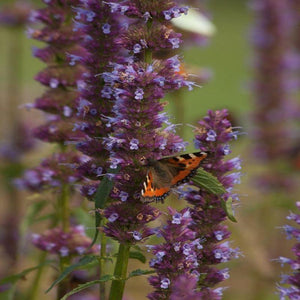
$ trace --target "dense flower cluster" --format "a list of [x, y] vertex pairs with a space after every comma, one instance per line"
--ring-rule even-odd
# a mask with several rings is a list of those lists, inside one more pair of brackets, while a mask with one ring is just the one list
[[61, 151], [44, 160], [41, 165], [35, 168], [27, 170], [21, 180], [17, 180], [17, 184], [22, 187], [28, 188], [32, 190], [38, 190], [49, 188], [60, 189], [63, 184], [71, 184], [76, 182], [82, 177], [78, 172], [74, 171], [75, 166], [79, 164], [83, 158], [79, 158], [78, 154], [68, 152], [66, 142], [77, 139], [83, 136], [82, 132], [77, 132], [73, 130], [74, 119], [76, 119], [76, 100], [78, 96], [76, 89], [81, 83], [81, 78], [84, 68], [78, 64], [73, 63], [70, 58], [72, 53], [83, 53], [83, 49], [78, 44], [82, 35], [73, 32], [73, 25], [69, 22], [73, 15], [72, 6], [79, 2], [76, 0], [68, 0], [60, 1], [54, 0], [45, 2], [47, 6], [38, 10], [31, 11], [30, 20], [35, 23], [42, 23], [44, 27], [37, 29], [28, 28], [27, 32], [30, 37], [46, 43], [46, 48], [33, 48], [33, 55], [48, 65], [35, 78], [47, 88], [43, 95], [36, 99], [34, 103], [27, 106], [38, 109], [46, 113], [47, 122], [34, 129], [34, 136], [43, 141], [53, 143], [58, 143]]
[[[209, 111], [207, 116], [201, 121], [196, 129], [195, 146], [200, 150], [209, 153], [208, 157], [203, 163], [203, 168], [218, 178], [227, 191], [220, 197], [192, 186], [182, 186], [179, 190], [180, 195], [191, 204], [191, 208], [178, 212], [169, 208], [171, 218], [163, 229], [159, 230], [159, 234], [163, 237], [164, 243], [151, 247], [155, 257], [149, 264], [156, 270], [157, 275], [150, 277], [150, 282], [156, 290], [149, 295], [149, 299], [183, 299], [221, 299], [223, 288], [211, 289], [218, 283], [229, 277], [228, 269], [218, 269], [212, 266], [237, 257], [239, 253], [238, 249], [232, 249], [226, 240], [230, 234], [226, 226], [222, 224], [226, 217], [226, 213], [222, 207], [221, 201], [230, 201], [239, 199], [233, 191], [234, 184], [239, 183], [240, 172], [231, 172], [241, 169], [239, 158], [224, 160], [224, 156], [231, 153], [229, 142], [236, 138], [237, 134], [232, 128], [228, 118], [227, 110], [220, 111]], [[184, 285], [190, 280], [192, 290], [187, 293]]]
[[33, 234], [32, 238], [32, 242], [35, 246], [41, 250], [46, 251], [52, 254], [55, 254], [62, 257], [69, 256], [78, 256], [84, 254], [95, 253], [99, 252], [99, 246], [95, 245], [90, 249], [91, 239], [85, 235], [84, 227], [80, 225], [69, 228], [71, 229], [67, 232], [64, 232], [61, 228], [57, 227], [46, 231], [42, 234]]
[[[167, 299], [173, 290], [174, 295], [179, 293], [174, 289], [179, 283], [175, 281], [181, 281], [180, 276], [183, 274], [193, 282], [197, 277], [197, 273], [193, 274], [193, 270], [197, 268], [198, 264], [197, 259], [197, 251], [202, 248], [201, 241], [199, 240], [195, 240], [195, 232], [188, 228], [188, 227], [192, 220], [190, 214], [189, 209], [186, 208], [179, 212], [169, 207], [169, 216], [170, 218], [165, 226], [156, 233], [163, 238], [163, 243], [153, 246], [149, 246], [152, 253], [156, 256], [150, 262], [150, 266], [156, 270], [157, 275], [149, 277], [150, 284], [155, 288], [155, 291], [148, 295], [148, 299]], [[195, 288], [194, 286], [190, 292], [192, 295]]]
[[172, 300], [192, 300], [201, 299], [218, 300], [222, 299], [223, 292], [224, 288], [217, 288], [213, 290], [206, 289], [206, 290], [200, 292], [196, 291], [197, 287], [197, 276], [184, 274], [180, 276], [176, 279], [172, 288], [172, 292], [169, 299]]
[[[300, 229], [289, 225], [283, 226], [288, 240], [293, 238], [297, 241], [295, 245], [292, 249], [296, 257], [292, 259], [284, 257], [281, 257], [277, 260], [283, 264], [288, 264], [290, 267], [293, 273], [288, 275], [282, 275], [281, 285], [278, 286], [278, 290], [280, 294], [280, 300], [290, 299], [292, 300], [296, 300], [300, 298], [300, 238]], [[300, 214], [290, 213], [287, 219], [295, 222], [298, 227], [300, 224]], [[300, 202], [297, 202], [297, 208], [300, 209]]]
[[[175, 135], [173, 126], [169, 124], [163, 111], [163, 104], [159, 103], [159, 99], [165, 94], [166, 90], [179, 88], [185, 84], [184, 79], [179, 75], [175, 73], [179, 64], [177, 57], [173, 57], [164, 61], [149, 63], [134, 62], [126, 65], [116, 65], [111, 75], [118, 74], [117, 79], [122, 77], [122, 81], [115, 92], [119, 94], [113, 109], [115, 116], [109, 121], [114, 123], [114, 131], [109, 137], [105, 139], [105, 145], [111, 152], [110, 159], [111, 163], [110, 168], [116, 168], [119, 164], [122, 168], [115, 186], [112, 196], [121, 200], [119, 203], [113, 206], [117, 211], [130, 211], [140, 207], [141, 211], [149, 209], [147, 204], [141, 205], [140, 198], [140, 192], [146, 173], [146, 168], [142, 166], [141, 160], [150, 158], [157, 159], [164, 155], [169, 155], [183, 150], [185, 145], [180, 138]], [[106, 226], [106, 233], [111, 237], [120, 238], [112, 232], [117, 227], [121, 234], [131, 224], [123, 225], [117, 221]], [[165, 130], [161, 131], [162, 123], [167, 123], [169, 125]], [[138, 226], [135, 230], [141, 232]], [[145, 236], [143, 234], [139, 240]], [[136, 241], [131, 238], [131, 242]]]
[[[82, 193], [91, 198], [96, 191], [97, 181], [110, 170], [121, 166], [121, 170], [115, 177], [116, 184], [110, 196], [116, 201], [104, 212], [109, 221], [105, 229], [106, 234], [122, 242], [137, 242], [153, 233], [144, 225], [160, 216], [158, 210], [140, 202], [140, 192], [147, 169], [141, 165], [141, 159], [156, 158], [183, 150], [186, 144], [174, 134], [174, 126], [170, 124], [166, 115], [163, 111], [165, 104], [159, 102], [166, 92], [186, 86], [191, 89], [193, 84], [180, 74], [180, 61], [178, 56], [168, 57], [164, 60], [154, 59], [160, 50], [178, 48], [180, 41], [179, 37], [168, 24], [170, 19], [186, 12], [186, 8], [180, 7], [173, 1], [156, 2], [126, 1], [121, 3], [92, 1], [85, 1], [83, 6], [76, 8], [77, 16], [76, 28], [85, 32], [84, 45], [89, 55], [79, 60], [87, 67], [80, 98], [77, 105], [78, 114], [83, 118], [83, 122], [76, 122], [74, 128], [85, 132], [89, 138], [77, 144], [78, 149], [92, 158], [79, 168], [91, 182], [82, 188]], [[160, 130], [164, 124], [168, 125], [165, 130]]]
[[294, 35], [299, 35], [294, 32], [296, 11], [292, 10], [292, 1], [288, 0], [277, 1], [267, 0], [260, 1], [252, 0], [252, 6], [256, 21], [252, 36], [255, 53], [254, 64], [255, 78], [254, 82], [255, 106], [253, 117], [254, 129], [253, 137], [255, 140], [255, 157], [269, 163], [272, 169], [272, 173], [266, 174], [260, 178], [262, 186], [275, 188], [282, 187], [290, 187], [285, 174], [281, 174], [280, 169], [290, 158], [291, 149], [295, 143], [296, 134], [292, 124], [298, 111], [293, 99], [295, 90], [299, 88], [299, 82], [297, 82], [296, 71], [299, 70], [300, 62], [299, 56], [294, 52]]
[[64, 183], [65, 184], [73, 185], [79, 181], [82, 177], [77, 168], [85, 159], [83, 156], [79, 156], [75, 153], [71, 151], [67, 152], [61, 153], [56, 153], [49, 157], [43, 160], [40, 165], [34, 168], [29, 169], [25, 171], [22, 178], [15, 180], [15, 184], [20, 188], [25, 188], [29, 190], [36, 191], [40, 191], [51, 188], [52, 189], [60, 189]]
[[111, 90], [106, 87], [102, 75], [106, 72], [111, 69], [110, 63], [119, 59], [119, 47], [115, 40], [118, 35], [123, 31], [120, 25], [119, 14], [113, 14], [108, 3], [95, 0], [88, 1], [81, 1], [81, 5], [74, 8], [75, 15], [74, 19], [75, 23], [75, 32], [83, 32], [83, 38], [81, 44], [85, 50], [85, 54], [80, 56], [71, 55], [71, 60], [80, 62], [85, 68], [85, 72], [82, 77], [78, 86], [79, 97], [76, 102], [76, 114], [78, 118], [73, 126], [74, 132], [85, 132], [85, 137], [76, 144], [77, 149], [83, 153], [89, 156], [89, 160], [79, 166], [79, 171], [87, 179], [84, 183], [81, 189], [82, 194], [88, 198], [92, 198], [96, 190], [102, 175], [107, 174], [109, 153], [105, 148], [103, 142], [103, 138], [107, 137], [113, 129], [105, 123], [110, 119], [113, 102], [113, 97]]
[[213, 286], [229, 277], [228, 269], [219, 270], [213, 266], [223, 262], [226, 262], [239, 255], [238, 249], [232, 249], [229, 242], [225, 240], [231, 235], [226, 226], [221, 223], [226, 219], [226, 213], [221, 205], [221, 200], [225, 201], [238, 200], [237, 195], [233, 192], [234, 185], [240, 183], [240, 172], [232, 172], [232, 171], [241, 169], [239, 158], [233, 158], [228, 160], [224, 160], [225, 156], [231, 153], [229, 142], [236, 138], [237, 134], [233, 129], [228, 119], [228, 113], [226, 109], [220, 111], [209, 111], [207, 116], [203, 120], [199, 122], [199, 126], [196, 130], [195, 142], [196, 148], [209, 153], [208, 157], [203, 163], [203, 168], [218, 178], [218, 179], [226, 189], [226, 193], [220, 197], [209, 193], [203, 190], [198, 190], [191, 187], [182, 189], [182, 196], [193, 206], [190, 210], [192, 221], [189, 227], [195, 234], [195, 239], [201, 242], [201, 247], [197, 252], [197, 261], [198, 265], [195, 269], [198, 275], [198, 286], [203, 294], [202, 299], [219, 299], [220, 295], [220, 290], [210, 290]]
[[43, 141], [64, 144], [65, 141], [77, 139], [83, 135], [73, 130], [74, 117], [76, 119], [76, 100], [78, 96], [76, 89], [81, 83], [81, 78], [84, 68], [80, 65], [71, 60], [73, 54], [83, 53], [83, 49], [78, 44], [81, 38], [80, 34], [73, 31], [72, 23], [68, 22], [73, 15], [72, 6], [77, 4], [79, 0], [66, 0], [64, 1], [47, 1], [47, 7], [32, 12], [30, 17], [32, 21], [44, 23], [44, 27], [40, 29], [28, 29], [27, 32], [30, 37], [48, 44], [46, 47], [40, 49], [36, 48], [33, 49], [33, 55], [47, 64], [47, 67], [37, 74], [36, 79], [47, 88], [44, 94], [36, 100], [32, 107], [48, 113], [48, 118], [47, 123], [35, 129], [34, 135]]

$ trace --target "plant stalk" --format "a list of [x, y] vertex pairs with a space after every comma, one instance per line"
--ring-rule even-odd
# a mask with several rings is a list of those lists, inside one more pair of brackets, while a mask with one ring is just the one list
[[[37, 271], [35, 276], [33, 280], [31, 288], [26, 298], [26, 300], [37, 300], [38, 298], [38, 293], [40, 286], [41, 278], [44, 270], [44, 266], [41, 266]], [[38, 264], [40, 265], [44, 263], [47, 257], [47, 255], [48, 253], [43, 251], [40, 255]]]
[[109, 300], [122, 300], [125, 284], [127, 272], [128, 263], [129, 257], [130, 245], [126, 244], [120, 244], [116, 263], [114, 273], [114, 277], [117, 278], [112, 281], [112, 283], [109, 298]]
[[[101, 245], [100, 252], [99, 272], [99, 278], [100, 278], [105, 275], [105, 262], [106, 252], [107, 240], [106, 235], [102, 232], [100, 232]], [[106, 293], [106, 289], [105, 282], [100, 282], [100, 298], [101, 300], [105, 299]], [[102, 225], [103, 227], [104, 223], [102, 220]]]
[[[61, 192], [59, 197], [58, 198], [58, 216], [59, 220], [58, 220], [61, 225], [64, 232], [68, 232], [70, 228], [70, 206], [69, 208], [70, 202], [69, 200], [70, 196], [70, 189], [68, 185], [63, 183]], [[57, 291], [57, 300], [61, 299], [70, 289], [70, 282], [68, 277], [67, 277], [59, 283]], [[64, 257], [60, 257], [60, 261], [59, 262], [60, 266], [60, 270], [61, 272], [70, 265], [70, 258], [71, 257], [68, 256]]]

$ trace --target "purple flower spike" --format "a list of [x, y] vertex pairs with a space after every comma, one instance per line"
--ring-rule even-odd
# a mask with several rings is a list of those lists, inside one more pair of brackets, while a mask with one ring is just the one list
[[197, 284], [198, 276], [194, 275], [189, 275], [185, 274], [180, 276], [175, 280], [172, 290], [172, 292], [169, 299], [172, 300], [194, 300], [198, 299], [205, 300], [218, 300], [222, 299], [222, 287], [221, 289], [219, 288], [214, 290], [196, 291], [197, 289]]
[[[46, 90], [40, 97], [36, 99], [32, 106], [33, 107], [46, 113], [46, 122], [33, 130], [34, 137], [46, 142], [59, 144], [60, 148], [64, 149], [63, 153], [57, 153], [46, 159], [37, 167], [25, 172], [23, 178], [14, 182], [20, 187], [27, 188], [33, 190], [39, 190], [49, 189], [60, 190], [63, 185], [73, 185], [78, 182], [82, 178], [81, 174], [73, 169], [81, 163], [82, 158], [77, 153], [68, 151], [73, 146], [65, 146], [71, 140], [77, 140], [85, 135], [82, 132], [73, 130], [74, 126], [73, 124], [77, 118], [76, 113], [76, 100], [78, 96], [76, 88], [80, 81], [84, 68], [80, 64], [81, 57], [85, 55], [84, 49], [78, 45], [81, 38], [81, 32], [74, 34], [72, 23], [66, 23], [65, 20], [73, 18], [73, 11], [69, 0], [61, 1], [45, 1], [45, 7], [31, 12], [31, 21], [41, 23], [40, 29], [30, 29], [31, 37], [37, 40], [44, 42], [46, 46], [40, 49], [36, 48], [33, 51], [34, 56], [46, 63], [46, 67], [36, 76], [36, 80], [45, 86]], [[71, 4], [76, 4], [80, 0], [75, 0]]]
[[[119, 4], [111, 2], [101, 6], [94, 0], [88, 0], [84, 6], [84, 10], [93, 11], [97, 14], [91, 22], [86, 22], [83, 9], [77, 9], [83, 24], [82, 30], [89, 36], [85, 46], [90, 55], [81, 62], [87, 66], [90, 74], [86, 78], [86, 88], [81, 91], [82, 95], [78, 110], [87, 125], [85, 132], [88, 136], [87, 140], [78, 144], [77, 148], [92, 158], [91, 161], [97, 166], [101, 164], [104, 175], [108, 168], [120, 169], [115, 178], [115, 185], [110, 195], [113, 200], [105, 210], [105, 216], [111, 220], [104, 229], [106, 234], [122, 243], [135, 243], [144, 241], [147, 237], [153, 234], [153, 230], [147, 227], [147, 223], [156, 219], [161, 213], [157, 210], [152, 208], [147, 204], [141, 202], [141, 190], [146, 179], [147, 168], [142, 162], [151, 159], [156, 159], [183, 151], [186, 144], [174, 133], [174, 128], [168, 121], [163, 111], [165, 105], [160, 101], [168, 92], [192, 85], [179, 73], [180, 67], [179, 57], [170, 52], [164, 59], [160, 59], [158, 54], [165, 50], [179, 47], [181, 35], [173, 31], [171, 24], [165, 20], [163, 12], [170, 11], [171, 18], [177, 17], [186, 11], [172, 1], [163, 2], [151, 1], [144, 2], [127, 0]], [[94, 194], [95, 181], [81, 188], [85, 195]], [[88, 169], [91, 163], [82, 166], [83, 172], [87, 172], [91, 181], [95, 179], [90, 176], [92, 172]], [[102, 32], [105, 24], [110, 24], [110, 34], [106, 35]], [[90, 113], [93, 108], [97, 109], [98, 114], [91, 116]], [[163, 130], [164, 123], [169, 126]], [[100, 33], [95, 29], [102, 28]]]
[[[229, 277], [228, 270], [220, 270], [212, 266], [220, 263], [228, 261], [239, 256], [239, 249], [232, 249], [228, 241], [224, 241], [231, 235], [226, 226], [221, 223], [226, 219], [226, 214], [221, 205], [221, 197], [211, 194], [203, 190], [198, 191], [194, 189], [186, 189], [180, 192], [192, 206], [190, 212], [192, 221], [189, 225], [189, 229], [195, 234], [194, 242], [197, 246], [196, 259], [197, 265], [191, 270], [201, 275], [198, 280], [197, 286], [200, 287], [200, 299], [221, 299], [222, 290], [212, 290], [215, 285]], [[240, 173], [232, 173], [232, 171], [241, 169], [239, 157], [228, 160], [224, 160], [225, 156], [229, 153], [229, 142], [235, 138], [228, 118], [228, 114], [227, 110], [221, 110], [219, 111], [208, 111], [208, 115], [199, 122], [199, 126], [195, 131], [195, 144], [200, 150], [208, 153], [208, 157], [203, 163], [203, 168], [218, 178], [223, 185], [227, 192], [222, 197], [225, 202], [230, 198], [235, 199], [237, 198], [233, 191], [233, 186], [239, 182]]]
[[255, 149], [254, 152], [255, 158], [269, 164], [268, 167], [271, 171], [267, 171], [259, 177], [258, 184], [264, 188], [271, 189], [276, 189], [280, 188], [289, 189], [293, 184], [290, 177], [288, 183], [286, 173], [282, 172], [282, 168], [277, 166], [290, 161], [293, 146], [297, 143], [297, 134], [292, 123], [299, 118], [295, 112], [299, 112], [299, 108], [294, 100], [295, 90], [300, 88], [296, 78], [299, 71], [300, 62], [299, 55], [294, 52], [294, 36], [298, 36], [293, 29], [298, 27], [295, 23], [300, 16], [295, 17], [295, 13], [300, 7], [293, 9], [292, 4], [297, 6], [296, 1], [284, 0], [280, 1], [264, 0], [252, 0], [252, 5], [256, 22], [252, 35], [255, 52], [254, 68], [255, 76], [253, 86], [255, 97], [254, 101], [255, 107], [253, 116], [253, 136]]
[[188, 227], [192, 220], [188, 209], [184, 209], [179, 212], [170, 207], [168, 208], [170, 216], [166, 226], [159, 230], [158, 234], [162, 236], [164, 240], [162, 244], [152, 246], [151, 251], [155, 256], [150, 262], [150, 266], [156, 270], [157, 274], [156, 276], [151, 276], [149, 279], [150, 284], [155, 288], [155, 291], [148, 295], [148, 299], [167, 299], [170, 295], [172, 291], [176, 290], [175, 282], [183, 274], [190, 276], [193, 270], [197, 268], [198, 265], [197, 260], [197, 253], [198, 245], [194, 241], [195, 233], [191, 230]]
[[[289, 299], [294, 300], [299, 299], [300, 295], [300, 271], [299, 273], [300, 265], [300, 227], [299, 229], [300, 221], [300, 214], [291, 213], [287, 218], [289, 220], [293, 220], [297, 227], [291, 226], [285, 226], [284, 228], [286, 232], [288, 240], [289, 239], [293, 238], [297, 241], [292, 250], [296, 258], [292, 259], [281, 257], [277, 260], [282, 264], [280, 265], [287, 264], [290, 266], [292, 273], [288, 275], [283, 275], [280, 283], [277, 287], [281, 300]], [[300, 202], [295, 203], [300, 211]]]

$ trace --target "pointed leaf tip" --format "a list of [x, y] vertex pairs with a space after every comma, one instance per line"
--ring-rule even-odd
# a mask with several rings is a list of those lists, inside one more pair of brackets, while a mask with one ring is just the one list
[[219, 181], [215, 176], [201, 168], [200, 167], [197, 171], [196, 175], [192, 178], [193, 183], [198, 187], [205, 190], [210, 193], [214, 194], [215, 195], [221, 195], [225, 193], [226, 193], [226, 191], [222, 184]]

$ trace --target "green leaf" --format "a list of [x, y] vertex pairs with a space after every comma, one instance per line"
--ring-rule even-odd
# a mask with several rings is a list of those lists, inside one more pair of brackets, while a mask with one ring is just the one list
[[[104, 209], [111, 190], [112, 190], [113, 186], [113, 181], [109, 179], [109, 177], [108, 176], [104, 176], [99, 185], [94, 198], [95, 206], [95, 225], [96, 229], [94, 237], [92, 242], [90, 246], [91, 247], [94, 245], [97, 239], [99, 231], [98, 229], [100, 225], [102, 218], [102, 216], [96, 211], [99, 209]], [[109, 169], [108, 172], [114, 174], [118, 172], [120, 168], [115, 168], [117, 169]]]
[[198, 187], [206, 190], [206, 191], [215, 195], [220, 195], [225, 193], [226, 191], [222, 184], [219, 182], [217, 178], [208, 172], [201, 168], [200, 167], [197, 171], [196, 175], [192, 178], [193, 183]]
[[47, 294], [54, 286], [60, 282], [68, 275], [73, 271], [77, 269], [86, 267], [88, 265], [96, 261], [98, 261], [98, 258], [95, 256], [85, 256], [82, 258], [76, 263], [66, 268], [60, 275], [51, 285], [46, 291]]
[[83, 284], [77, 285], [79, 286], [69, 292], [63, 296], [60, 300], [65, 300], [70, 296], [81, 291], [101, 282], [105, 282], [114, 279], [114, 276], [112, 275], [105, 275], [98, 280], [91, 281]]
[[12, 283], [13, 284], [17, 282], [17, 281], [21, 279], [25, 279], [25, 278], [27, 274], [40, 268], [45, 265], [47, 265], [53, 262], [53, 260], [48, 260], [34, 267], [26, 269], [21, 272], [20, 273], [8, 276], [0, 280], [0, 285], [8, 283]]
[[127, 278], [128, 279], [132, 277], [140, 276], [145, 275], [152, 274], [156, 272], [153, 270], [144, 270], [138, 269], [136, 270], [135, 270], [131, 272], [130, 273]]
[[129, 258], [134, 259], [136, 259], [143, 263], [147, 262], [146, 261], [146, 257], [140, 252], [136, 251], [130, 251], [129, 256]]
[[227, 201], [223, 201], [225, 200], [221, 199], [221, 205], [224, 210], [225, 211], [228, 218], [230, 220], [233, 222], [237, 222], [236, 218], [234, 217], [234, 213], [232, 207], [232, 199], [230, 196]]
[[35, 223], [39, 222], [42, 217], [37, 217], [40, 212], [49, 204], [49, 202], [45, 200], [41, 200], [31, 204], [28, 210], [28, 212], [25, 218], [25, 222], [26, 226], [30, 226], [34, 224]]

